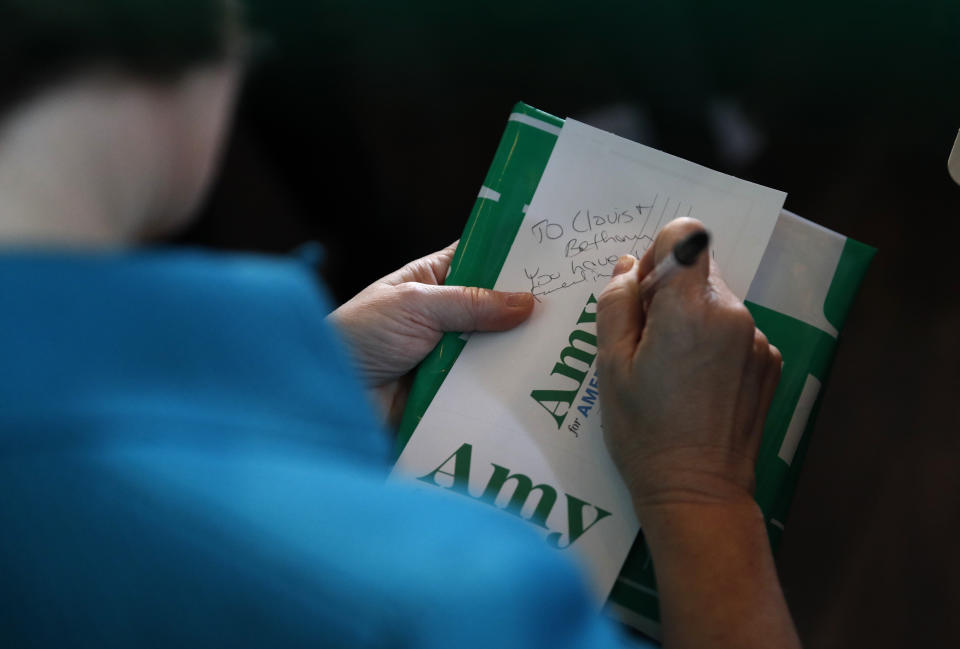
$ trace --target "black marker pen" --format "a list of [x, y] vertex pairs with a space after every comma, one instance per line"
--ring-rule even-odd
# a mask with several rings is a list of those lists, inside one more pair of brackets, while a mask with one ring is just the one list
[[671, 277], [679, 270], [693, 265], [699, 256], [707, 247], [710, 241], [710, 234], [705, 230], [699, 230], [691, 234], [675, 245], [672, 253], [663, 260], [640, 282], [639, 291], [641, 299], [646, 298], [658, 285]]

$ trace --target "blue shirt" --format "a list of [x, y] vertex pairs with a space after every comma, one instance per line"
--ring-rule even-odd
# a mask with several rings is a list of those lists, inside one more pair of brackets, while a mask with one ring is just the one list
[[296, 261], [192, 252], [97, 253], [8, 252], [0, 256], [0, 638], [2, 646], [179, 647], [601, 647], [619, 645], [622, 639], [593, 609], [578, 566], [517, 520], [441, 493], [427, 493], [384, 480], [390, 465], [390, 443], [376, 421], [345, 356], [324, 321], [329, 308], [309, 269]]

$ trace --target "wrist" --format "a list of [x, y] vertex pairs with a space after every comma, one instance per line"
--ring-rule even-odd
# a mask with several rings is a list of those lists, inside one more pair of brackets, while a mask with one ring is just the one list
[[747, 554], [770, 551], [763, 514], [756, 502], [751, 497], [736, 501], [714, 502], [674, 502], [648, 505], [637, 509], [637, 515], [655, 565], [673, 561], [688, 561], [693, 554], [705, 557], [723, 554], [730, 544], [739, 548], [734, 554], [753, 548]]
[[675, 505], [720, 505], [743, 506], [753, 503], [755, 460], [751, 457], [718, 448], [712, 449], [690, 447], [678, 449], [672, 449], [650, 454], [624, 468], [623, 473], [626, 479], [637, 515], [647, 510], [656, 511]]
[[641, 524], [657, 576], [665, 645], [691, 647], [707, 646], [742, 647], [774, 646], [800, 648], [779, 584], [762, 512], [753, 499], [743, 499], [737, 502], [696, 502], [650, 505], [641, 511]]
[[734, 496], [723, 499], [716, 498], [674, 497], [660, 501], [649, 501], [635, 505], [635, 510], [646, 535], [650, 535], [664, 528], [694, 525], [700, 528], [708, 527], [712, 521], [723, 521], [727, 523], [763, 523], [763, 514], [753, 497], [746, 494]]

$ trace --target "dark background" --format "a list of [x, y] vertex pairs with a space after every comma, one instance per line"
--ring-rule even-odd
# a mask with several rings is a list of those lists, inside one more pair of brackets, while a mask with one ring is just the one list
[[810, 1], [785, 9], [770, 2], [488, 2], [484, 3], [251, 0], [248, 12], [263, 44], [247, 83], [222, 176], [200, 220], [182, 241], [224, 248], [285, 252], [312, 238], [327, 246], [325, 276], [337, 300], [346, 299], [374, 279], [459, 237], [514, 101], [520, 100], [562, 117], [572, 116], [714, 168], [789, 192], [786, 208], [880, 249], [845, 328], [778, 558], [783, 584], [803, 640], [811, 648], [855, 647], [956, 646], [960, 643], [960, 471], [960, 349], [960, 293], [956, 275], [960, 188], [946, 175], [946, 159], [960, 123], [960, 3], [955, 1], [850, 3]]

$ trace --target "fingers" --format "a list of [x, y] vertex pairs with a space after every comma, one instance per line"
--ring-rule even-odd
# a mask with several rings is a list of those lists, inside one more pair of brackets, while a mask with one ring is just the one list
[[436, 275], [437, 283], [442, 283], [445, 278], [456, 251], [459, 244], [459, 238], [443, 249], [427, 256], [426, 259], [431, 260]]
[[421, 316], [437, 330], [465, 332], [474, 331], [498, 331], [511, 329], [527, 319], [533, 311], [534, 297], [530, 292], [510, 293], [472, 287], [410, 284], [416, 294], [410, 306], [421, 311]]
[[742, 430], [749, 435], [748, 442], [753, 453], [759, 448], [767, 415], [779, 382], [782, 364], [782, 360], [779, 350], [769, 343], [765, 335], [758, 328], [755, 332], [753, 349], [748, 364], [751, 368], [743, 387], [750, 391], [746, 396], [750, 396], [752, 418]]
[[417, 282], [438, 285], [444, 283], [457, 248], [459, 239], [445, 248], [410, 262], [401, 268], [383, 277], [380, 281], [387, 284], [396, 286], [405, 282]]
[[[635, 349], [642, 336], [645, 324], [645, 310], [643, 302], [652, 300], [639, 294], [639, 282], [670, 254], [676, 245], [693, 233], [704, 230], [703, 224], [696, 219], [682, 218], [672, 221], [662, 228], [655, 241], [639, 261], [631, 263], [632, 256], [621, 257], [614, 271], [614, 276], [598, 300], [598, 335], [602, 356], [633, 358]], [[678, 318], [684, 318], [695, 312], [696, 300], [702, 300], [712, 285], [709, 254], [701, 254], [692, 266], [683, 269], [657, 289], [655, 295], [664, 294], [674, 299], [660, 299], [660, 306], [665, 308], [667, 317], [661, 318], [667, 327], [675, 324]]]
[[760, 408], [760, 397], [768, 369], [769, 345], [766, 337], [758, 328], [752, 327], [752, 341], [746, 350], [746, 355], [741, 373], [740, 391], [737, 400], [737, 407], [735, 421], [735, 429], [741, 431], [748, 447], [751, 451], [759, 445], [757, 425], [758, 419], [763, 420], [757, 415]]
[[459, 243], [459, 239], [445, 248], [425, 257], [424, 260], [429, 270], [429, 276], [424, 280], [418, 280], [439, 285], [444, 283], [449, 272], [451, 263], [456, 252]]
[[613, 273], [613, 277], [598, 298], [597, 315], [598, 340], [602, 357], [607, 358], [631, 358], [641, 334], [643, 325], [639, 291], [638, 260], [629, 254], [620, 257]]
[[775, 345], [768, 345], [766, 351], [766, 371], [760, 388], [758, 409], [754, 426], [754, 434], [759, 444], [769, 409], [778, 386], [783, 365], [781, 353]]

